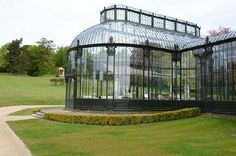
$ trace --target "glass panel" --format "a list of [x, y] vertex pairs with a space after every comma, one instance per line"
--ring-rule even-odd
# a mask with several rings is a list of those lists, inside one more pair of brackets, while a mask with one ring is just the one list
[[117, 10], [117, 20], [125, 20], [125, 10]]
[[112, 99], [113, 97], [113, 92], [114, 84], [113, 86], [114, 78], [114, 56], [109, 56], [108, 59], [108, 65], [106, 73], [107, 73], [106, 77], [107, 85], [107, 97], [108, 99]]
[[106, 12], [106, 21], [113, 20], [114, 20], [114, 10], [110, 10]]
[[145, 83], [145, 79], [143, 78], [148, 77], [142, 74], [148, 73], [142, 70], [145, 70], [144, 66], [146, 61], [147, 60], [143, 59], [143, 49], [135, 48], [131, 51], [130, 62], [130, 68], [132, 76], [131, 83], [132, 88], [131, 90], [133, 97], [134, 98], [139, 99], [143, 99], [145, 96], [144, 91], [148, 90], [147, 89], [147, 87]]
[[175, 30], [175, 26], [174, 22], [167, 20], [166, 21], [166, 29], [171, 30]]
[[130, 48], [120, 47], [116, 49], [115, 62], [115, 83], [114, 81], [115, 87], [115, 98], [117, 99], [132, 98], [132, 96], [130, 84], [130, 76], [131, 72], [130, 65]]
[[128, 11], [128, 21], [139, 23], [139, 14], [132, 12]]
[[97, 58], [98, 63], [97, 64], [96, 73], [97, 71], [97, 78], [96, 76], [97, 82], [97, 86], [98, 84], [97, 91], [97, 97], [100, 98], [105, 99], [106, 97], [106, 79], [107, 73], [106, 75], [107, 59], [107, 55], [106, 48], [98, 48], [97, 51], [97, 53], [95, 54]]
[[184, 33], [185, 31], [185, 25], [180, 23], [177, 23], [177, 31], [182, 32]]
[[164, 28], [164, 20], [163, 19], [155, 18], [154, 19], [154, 27], [160, 28]]
[[186, 53], [182, 53], [182, 75], [181, 86], [182, 100], [195, 100], [195, 91], [196, 93], [195, 86], [195, 58], [192, 53], [193, 52], [184, 52]]
[[152, 26], [151, 25], [152, 23], [151, 22], [152, 20], [150, 16], [142, 15], [141, 16], [141, 24], [148, 25]]
[[151, 99], [164, 100], [170, 100], [171, 98], [172, 87], [171, 82], [171, 55], [168, 53], [167, 53], [160, 51], [151, 51], [150, 62], [150, 93], [151, 91], [150, 95]]
[[76, 51], [71, 51], [68, 57], [69, 61], [69, 65], [68, 63], [69, 67], [70, 72], [71, 71], [75, 70], [75, 55]]
[[187, 33], [194, 35], [195, 35], [195, 27], [194, 27], [187, 25]]

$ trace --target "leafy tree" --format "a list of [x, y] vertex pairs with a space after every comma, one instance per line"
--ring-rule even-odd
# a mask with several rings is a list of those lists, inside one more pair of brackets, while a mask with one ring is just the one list
[[40, 41], [36, 42], [38, 44], [37, 49], [36, 55], [40, 58], [39, 67], [39, 75], [50, 74], [50, 73], [54, 73], [55, 69], [55, 64], [53, 59], [54, 53], [55, 44], [54, 43], [52, 40], [47, 40], [46, 38], [42, 38]]
[[62, 67], [66, 69], [67, 67], [67, 54], [69, 47], [67, 46], [65, 47], [59, 47], [56, 51], [54, 58], [54, 60], [56, 67]]
[[53, 41], [54, 40], [48, 40], [45, 38], [41, 38], [40, 41], [35, 42], [38, 44], [38, 45], [43, 47], [47, 49], [54, 50], [55, 49], [55, 45]]
[[24, 55], [26, 62], [26, 64], [25, 69], [27, 74], [31, 76], [39, 76], [41, 75], [54, 73], [55, 65], [53, 58], [54, 56], [54, 45], [53, 41], [42, 38], [40, 41], [36, 42], [39, 45], [30, 45], [25, 47], [24, 51]]
[[7, 49], [10, 43], [7, 43], [3, 45], [0, 49], [0, 72], [6, 72], [7, 70], [7, 63], [6, 59], [5, 59], [8, 52], [8, 49]]
[[27, 75], [34, 76], [38, 76], [51, 73], [53, 72], [53, 62], [51, 62], [51, 56], [45, 55], [44, 49], [43, 49], [40, 47], [35, 45], [31, 45], [27, 47], [25, 51], [26, 60], [27, 60], [26, 66], [25, 68]]
[[24, 47], [24, 53], [26, 60], [25, 68], [24, 68], [27, 74], [27, 75], [32, 76], [36, 76], [40, 75], [39, 68], [40, 60], [41, 59], [37, 57], [37, 46], [35, 45], [29, 45]]
[[20, 46], [22, 42], [22, 38], [18, 40], [18, 39], [12, 41], [7, 47], [8, 52], [5, 57], [7, 64], [7, 68], [10, 73], [15, 74], [23, 73], [22, 66], [23, 66], [22, 51], [21, 47]]

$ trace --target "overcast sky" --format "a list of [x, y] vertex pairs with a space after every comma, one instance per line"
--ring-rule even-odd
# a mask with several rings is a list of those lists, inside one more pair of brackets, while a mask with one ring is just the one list
[[23, 39], [23, 44], [32, 44], [44, 37], [53, 41], [59, 46], [71, 45], [70, 44], [74, 37], [82, 31], [90, 27], [99, 23], [99, 13], [103, 8], [104, 6], [108, 6], [114, 4], [122, 4], [149, 11], [185, 20], [196, 23], [201, 27], [201, 34], [205, 35], [207, 31], [211, 29], [216, 29], [220, 26], [229, 27], [236, 30], [236, 0], [0, 0], [0, 46], [14, 39], [22, 37]]

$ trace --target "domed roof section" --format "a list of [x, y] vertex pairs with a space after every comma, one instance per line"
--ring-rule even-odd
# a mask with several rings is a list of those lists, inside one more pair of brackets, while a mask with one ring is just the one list
[[[206, 43], [206, 38], [200, 38], [200, 27], [196, 24], [186, 21], [158, 14], [152, 13], [138, 9], [126, 6], [120, 5], [112, 5], [100, 12], [100, 20], [101, 24], [91, 27], [87, 29], [78, 35], [73, 41], [71, 45], [71, 48], [77, 47], [78, 40], [80, 45], [88, 47], [93, 46], [106, 46], [107, 43], [109, 43], [109, 38], [112, 37], [114, 42], [118, 44], [124, 44], [127, 46], [131, 46], [137, 45], [137, 47], [142, 47], [148, 39], [150, 46], [159, 48], [163, 50], [171, 51], [174, 50], [174, 45], [178, 45], [179, 49], [183, 51], [194, 49], [194, 47], [202, 48]], [[224, 34], [217, 36], [211, 36], [207, 38], [211, 44], [216, 44], [221, 41], [225, 40], [229, 40], [236, 37], [236, 32], [229, 32], [231, 33]]]
[[149, 26], [141, 25], [136, 23], [120, 21], [109, 21], [111, 22], [106, 22], [89, 28], [79, 34], [73, 41], [71, 45], [71, 48], [77, 46], [77, 41], [79, 40], [80, 45], [103, 44], [108, 43], [109, 41], [109, 37], [112, 36], [115, 43], [136, 44], [141, 45], [139, 44], [144, 44], [147, 39], [149, 40], [150, 45], [157, 47], [168, 49], [173, 49], [175, 44], [176, 44], [181, 48], [185, 45], [196, 41], [203, 40], [205, 39], [200, 38], [190, 35], [166, 30], [166, 29], [147, 27]]

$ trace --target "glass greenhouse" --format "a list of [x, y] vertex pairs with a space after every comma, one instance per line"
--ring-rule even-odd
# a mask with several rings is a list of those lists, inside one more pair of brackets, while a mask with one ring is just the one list
[[231, 109], [236, 97], [236, 68], [236, 39], [236, 32], [232, 32], [217, 36], [204, 38], [200, 37], [200, 27], [196, 24], [186, 21], [121, 5], [113, 5], [103, 9], [100, 14], [100, 24], [91, 27], [80, 33], [72, 42], [70, 50], [68, 53], [68, 69], [66, 75], [66, 109], [93, 110], [169, 110], [186, 107], [198, 106], [202, 108], [219, 110], [222, 109], [222, 102], [228, 104], [226, 107]]

